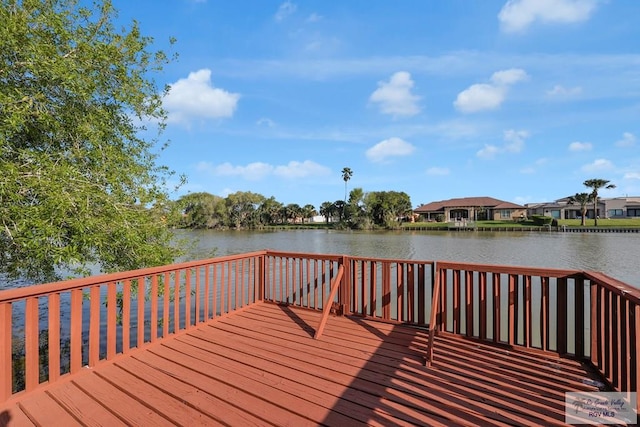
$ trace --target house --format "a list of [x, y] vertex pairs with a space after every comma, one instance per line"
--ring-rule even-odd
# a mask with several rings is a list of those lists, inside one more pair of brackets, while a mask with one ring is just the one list
[[430, 221], [436, 220], [449, 222], [461, 219], [472, 220], [511, 220], [516, 221], [525, 218], [528, 210], [523, 206], [489, 197], [469, 197], [465, 198], [457, 198], [446, 200], [433, 202], [422, 205], [415, 209], [414, 213], [422, 216], [425, 220]]
[[[618, 197], [616, 198], [599, 198], [596, 214], [599, 218], [617, 218], [640, 217], [640, 197]], [[525, 204], [528, 216], [538, 215], [549, 216], [558, 219], [575, 219], [580, 218], [582, 214], [580, 205], [576, 203], [570, 203], [570, 197], [566, 197], [553, 202]], [[586, 218], [594, 219], [594, 214], [593, 203], [587, 204]]]

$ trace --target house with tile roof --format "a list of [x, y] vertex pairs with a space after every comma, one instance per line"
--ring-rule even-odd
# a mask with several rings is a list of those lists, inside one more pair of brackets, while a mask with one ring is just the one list
[[523, 206], [489, 197], [465, 197], [433, 202], [426, 204], [420, 206], [414, 210], [414, 214], [419, 214], [425, 221], [433, 221], [439, 219], [446, 222], [460, 220], [459, 219], [472, 221], [479, 220], [510, 220], [517, 221], [526, 217], [527, 213], [527, 209]]

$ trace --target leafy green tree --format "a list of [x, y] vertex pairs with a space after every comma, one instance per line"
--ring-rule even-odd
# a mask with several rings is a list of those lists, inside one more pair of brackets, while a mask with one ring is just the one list
[[264, 202], [265, 198], [263, 195], [250, 192], [237, 192], [227, 196], [225, 200], [230, 226], [231, 226], [237, 229], [246, 228], [252, 228], [259, 224], [259, 220], [258, 207]]
[[412, 206], [410, 198], [406, 193], [394, 191], [384, 191], [380, 192], [375, 192], [367, 193], [365, 199], [366, 209], [375, 225], [391, 228], [404, 217], [412, 211]]
[[598, 190], [602, 188], [607, 189], [612, 189], [617, 187], [613, 184], [610, 184], [610, 180], [598, 179], [589, 179], [584, 182], [585, 186], [592, 189], [591, 195], [593, 203], [594, 211], [594, 224], [597, 228], [598, 224], [598, 208], [597, 210], [598, 202]]
[[568, 199], [568, 204], [576, 204], [580, 205], [581, 217], [581, 226], [585, 226], [586, 222], [587, 206], [592, 200], [592, 194], [588, 193], [577, 193]]
[[0, 5], [0, 172], [0, 273], [40, 281], [58, 279], [60, 269], [71, 270], [78, 274], [87, 273], [90, 266], [97, 265], [104, 271], [125, 270], [171, 262], [179, 252], [165, 223], [170, 203], [166, 190], [171, 171], [157, 164], [157, 139], [143, 123], [159, 124], [158, 131], [163, 129], [166, 116], [161, 103], [163, 92], [158, 90], [152, 76], [168, 62], [166, 54], [151, 50], [152, 39], [142, 35], [135, 21], [126, 29], [114, 24], [115, 11], [110, 1], [95, 0], [92, 7], [83, 7], [78, 0], [41, 1], [35, 0], [1, 0]]
[[344, 202], [346, 205], [347, 201], [347, 183], [351, 178], [353, 174], [353, 172], [350, 168], [346, 167], [345, 166], [342, 170], [342, 176], [343, 180], [345, 183], [345, 193]]
[[258, 209], [260, 218], [260, 223], [263, 225], [275, 224], [283, 221], [281, 211], [284, 207], [282, 203], [277, 201], [273, 196], [262, 202]]
[[177, 202], [181, 209], [182, 213], [180, 225], [183, 227], [200, 229], [205, 228], [217, 228], [222, 226], [227, 222], [225, 204], [225, 200], [221, 197], [204, 192], [199, 192], [186, 195], [181, 197]]

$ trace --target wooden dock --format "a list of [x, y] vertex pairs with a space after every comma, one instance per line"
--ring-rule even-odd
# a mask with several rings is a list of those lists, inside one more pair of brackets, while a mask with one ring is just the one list
[[308, 310], [267, 303], [260, 303], [159, 342], [94, 368], [85, 368], [77, 375], [0, 406], [0, 423], [12, 426], [51, 425], [135, 425], [139, 426], [184, 425], [281, 426], [328, 425], [332, 426], [387, 425], [564, 425], [564, 391], [595, 390], [598, 374], [577, 361], [529, 354], [448, 338], [437, 338], [434, 364], [428, 368], [422, 365], [428, 336], [424, 329], [346, 317], [330, 317], [323, 335], [318, 341], [312, 338], [320, 314]]
[[294, 425], [436, 425], [565, 425], [565, 392], [606, 390], [637, 393], [640, 369], [640, 291], [597, 272], [430, 261], [361, 258], [337, 255], [261, 251], [243, 254], [2, 291], [0, 295], [0, 426], [146, 425]]

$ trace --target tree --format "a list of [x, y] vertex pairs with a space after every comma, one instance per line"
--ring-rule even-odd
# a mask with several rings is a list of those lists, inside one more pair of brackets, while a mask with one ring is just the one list
[[585, 226], [586, 222], [587, 206], [591, 202], [592, 198], [592, 194], [588, 193], [576, 193], [575, 195], [570, 197], [568, 201], [569, 204], [579, 204], [581, 212], [581, 226]]
[[221, 197], [204, 192], [187, 194], [178, 199], [177, 203], [182, 212], [181, 220], [179, 226], [187, 228], [216, 228], [222, 226], [227, 222], [225, 204], [225, 200]]
[[344, 202], [346, 205], [347, 201], [347, 183], [351, 178], [353, 174], [353, 172], [350, 168], [346, 167], [345, 166], [342, 170], [342, 177], [345, 183], [345, 193]]
[[325, 218], [326, 223], [328, 224], [330, 220], [333, 216], [335, 212], [335, 207], [333, 203], [328, 201], [326, 201], [321, 204], [319, 211], [320, 215], [324, 216]]
[[366, 194], [365, 201], [366, 208], [372, 220], [376, 225], [391, 228], [406, 215], [412, 211], [412, 205], [409, 197], [405, 192], [387, 191], [380, 192], [371, 192]]
[[310, 204], [306, 204], [306, 205], [302, 207], [302, 211], [303, 219], [307, 219], [310, 221], [317, 213], [314, 206]]
[[597, 228], [598, 222], [598, 208], [597, 210], [598, 202], [598, 190], [601, 188], [608, 189], [612, 189], [616, 187], [614, 184], [610, 184], [610, 181], [602, 179], [589, 179], [584, 182], [585, 186], [592, 189], [591, 195], [593, 203], [594, 211], [594, 224]]
[[[60, 269], [88, 275], [90, 265], [98, 265], [102, 271], [126, 270], [172, 262], [179, 252], [172, 242], [173, 235], [165, 224], [169, 201], [166, 188], [172, 173], [165, 167], [157, 164], [156, 146], [166, 118], [161, 102], [163, 94], [156, 86], [151, 74], [161, 71], [168, 59], [164, 53], [151, 51], [152, 38], [142, 36], [135, 21], [128, 30], [114, 24], [115, 10], [109, 0], [94, 2], [92, 8], [83, 7], [78, 0], [41, 1], [2, 0], [0, 5], [0, 172], [0, 272], [14, 278], [20, 277], [40, 281], [58, 279]], [[153, 136], [143, 123], [157, 125], [158, 136]]]
[[237, 229], [246, 228], [251, 228], [255, 226], [260, 222], [258, 208], [265, 201], [265, 197], [261, 194], [249, 192], [243, 192], [239, 191], [231, 194], [226, 197], [225, 201], [229, 218], [230, 225]]

